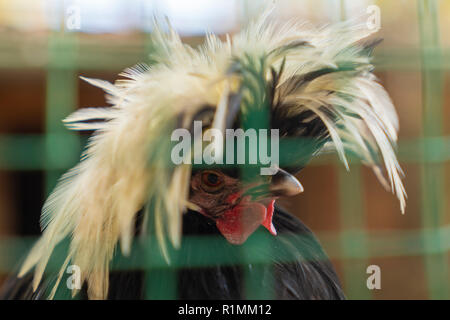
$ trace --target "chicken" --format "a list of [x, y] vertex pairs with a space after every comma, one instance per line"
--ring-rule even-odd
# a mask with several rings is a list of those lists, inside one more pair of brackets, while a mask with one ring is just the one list
[[[162, 255], [170, 265], [172, 247], [178, 249], [184, 259], [184, 267], [177, 272], [177, 298], [194, 299], [246, 299], [244, 276], [253, 264], [212, 265], [199, 268], [189, 266], [191, 253], [202, 249], [182, 240], [183, 236], [217, 236], [220, 240], [203, 243], [213, 252], [233, 255], [252, 241], [253, 234], [263, 228], [273, 237], [273, 251], [262, 245], [253, 254], [266, 255], [269, 263], [261, 267], [263, 275], [256, 280], [256, 288], [281, 299], [343, 299], [344, 295], [335, 272], [318, 241], [303, 223], [275, 205], [277, 198], [300, 194], [304, 188], [295, 176], [314, 157], [334, 149], [343, 163], [348, 168], [346, 153], [350, 153], [372, 168], [382, 184], [396, 193], [403, 213], [406, 193], [401, 181], [402, 172], [394, 152], [398, 128], [398, 118], [388, 95], [372, 73], [370, 55], [377, 41], [361, 42], [372, 32], [363, 24], [344, 22], [320, 29], [294, 23], [286, 23], [280, 26], [269, 22], [269, 9], [239, 34], [222, 41], [214, 35], [208, 35], [204, 45], [196, 49], [182, 43], [174, 29], [165, 34], [157, 23], [153, 33], [154, 49], [151, 66], [139, 65], [120, 74], [126, 78], [111, 84], [101, 80], [84, 79], [90, 83], [104, 89], [111, 107], [81, 109], [63, 121], [72, 130], [95, 130], [79, 164], [64, 176], [44, 206], [42, 216], [43, 235], [30, 252], [16, 278], [6, 285], [5, 297], [34, 299], [53, 298], [68, 265], [77, 265], [81, 271], [82, 290], [73, 290], [70, 294], [91, 299], [119, 299], [157, 296], [157, 285], [151, 293], [145, 292], [145, 277], [158, 278], [156, 271], [110, 272], [110, 264], [118, 244], [124, 256], [133, 256], [132, 246], [135, 235], [155, 234]], [[203, 130], [224, 133], [229, 129], [276, 129], [280, 142], [280, 161], [270, 166], [271, 174], [261, 174], [261, 165], [226, 165], [221, 162], [192, 164], [193, 150], [183, 154], [182, 162], [174, 164], [170, 157], [174, 142], [169, 138], [176, 128], [195, 135], [195, 121], [201, 121]], [[68, 237], [70, 245], [59, 273], [51, 277], [43, 276], [55, 246]], [[210, 145], [218, 159], [225, 159], [228, 151], [215, 139]]]

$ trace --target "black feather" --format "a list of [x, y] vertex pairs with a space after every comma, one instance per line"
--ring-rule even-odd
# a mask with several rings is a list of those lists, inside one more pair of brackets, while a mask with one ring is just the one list
[[[277, 207], [272, 220], [278, 232], [273, 251], [261, 245], [257, 253], [270, 255], [271, 260], [270, 264], [260, 266], [259, 274], [264, 275], [256, 278], [255, 289], [261, 292], [273, 292], [276, 299], [341, 299], [345, 298], [335, 271], [317, 240], [308, 228], [299, 220]], [[177, 280], [177, 287], [176, 298], [181, 299], [246, 299], [247, 295], [244, 285], [244, 271], [252, 266], [246, 264], [226, 266], [217, 264], [206, 268], [187, 268], [179, 270], [175, 275]], [[108, 299], [142, 299], [146, 297], [152, 297], [152, 293], [145, 293], [145, 271], [131, 271], [129, 272], [111, 272]], [[31, 289], [31, 276], [27, 276], [21, 279], [13, 278], [8, 280], [0, 295], [0, 299], [46, 299], [47, 286], [41, 285], [34, 294]], [[215, 235], [222, 237], [213, 222], [197, 212], [189, 211], [184, 217], [184, 235]], [[223, 241], [215, 242], [217, 252], [221, 252], [235, 254], [238, 250], [227, 250], [231, 245], [223, 237]], [[181, 249], [186, 260], [182, 262], [189, 264], [189, 251], [201, 249], [189, 244], [183, 244]], [[87, 298], [85, 285], [77, 298], [82, 299]], [[156, 291], [166, 284], [162, 281], [151, 287]], [[287, 258], [294, 262], [285, 262]], [[151, 273], [153, 278], [160, 278]]]

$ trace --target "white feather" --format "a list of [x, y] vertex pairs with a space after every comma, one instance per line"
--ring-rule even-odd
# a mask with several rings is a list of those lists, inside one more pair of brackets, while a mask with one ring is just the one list
[[[41, 219], [43, 234], [26, 259], [18, 276], [22, 276], [35, 266], [34, 289], [40, 284], [50, 256], [56, 245], [66, 238], [71, 238], [69, 251], [61, 272], [69, 262], [78, 265], [82, 271], [82, 281], [88, 283], [88, 294], [91, 299], [104, 299], [108, 293], [109, 265], [119, 241], [124, 254], [130, 254], [136, 213], [151, 200], [153, 205], [157, 239], [164, 256], [169, 260], [166, 236], [176, 248], [181, 242], [181, 216], [186, 207], [192, 207], [188, 200], [189, 183], [191, 168], [188, 164], [171, 169], [165, 156], [170, 140], [165, 134], [170, 131], [178, 120], [187, 128], [198, 110], [207, 105], [217, 106], [217, 110], [214, 126], [222, 130], [227, 106], [227, 92], [237, 91], [241, 80], [228, 72], [233, 59], [248, 56], [258, 59], [266, 56], [268, 66], [279, 68], [285, 60], [285, 67], [278, 89], [292, 77], [301, 76], [325, 67], [336, 68], [343, 62], [348, 61], [361, 64], [360, 70], [326, 75], [309, 82], [284, 99], [296, 105], [287, 112], [298, 113], [310, 110], [325, 124], [338, 155], [348, 169], [346, 150], [352, 151], [371, 167], [383, 183], [383, 179], [377, 161], [369, 151], [369, 147], [381, 154], [391, 187], [396, 194], [404, 211], [406, 194], [400, 178], [402, 173], [394, 152], [398, 128], [398, 119], [388, 95], [369, 72], [370, 62], [368, 58], [359, 55], [354, 44], [371, 33], [363, 24], [342, 23], [319, 29], [296, 23], [289, 22], [280, 28], [268, 20], [270, 9], [245, 30], [222, 43], [218, 37], [210, 35], [203, 46], [195, 49], [183, 43], [172, 27], [166, 35], [158, 25], [152, 33], [156, 50], [152, 57], [157, 63], [151, 67], [139, 65], [124, 71], [121, 75], [125, 77], [114, 84], [101, 80], [82, 78], [89, 83], [106, 91], [111, 108], [96, 108], [79, 110], [63, 121], [72, 130], [96, 130], [79, 164], [65, 175], [44, 205]], [[294, 41], [308, 44], [286, 50]], [[272, 76], [267, 69], [267, 81]]]

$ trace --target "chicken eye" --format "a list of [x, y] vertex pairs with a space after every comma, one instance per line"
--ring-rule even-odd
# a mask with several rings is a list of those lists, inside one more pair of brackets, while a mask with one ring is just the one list
[[201, 178], [203, 187], [208, 191], [215, 191], [219, 190], [222, 186], [223, 184], [223, 180], [221, 176], [214, 172], [210, 172], [208, 171], [202, 173], [202, 177]]

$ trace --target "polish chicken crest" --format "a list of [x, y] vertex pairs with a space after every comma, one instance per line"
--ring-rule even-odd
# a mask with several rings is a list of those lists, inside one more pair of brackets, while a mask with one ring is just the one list
[[[20, 278], [34, 269], [33, 288], [38, 288], [54, 248], [65, 238], [71, 239], [67, 256], [49, 298], [53, 296], [68, 265], [78, 265], [82, 273], [81, 282], [87, 284], [89, 299], [104, 299], [108, 293], [109, 265], [118, 244], [125, 256], [130, 254], [137, 214], [142, 208], [146, 219], [154, 219], [156, 236], [161, 250], [168, 260], [167, 246], [180, 247], [183, 215], [189, 208], [214, 221], [221, 234], [232, 244], [242, 244], [261, 224], [274, 236], [278, 233], [272, 222], [275, 199], [297, 194], [304, 189], [294, 176], [312, 157], [333, 149], [348, 170], [347, 154], [358, 158], [372, 169], [382, 184], [396, 194], [404, 213], [406, 193], [401, 181], [402, 172], [394, 152], [399, 124], [395, 110], [388, 95], [372, 73], [371, 52], [377, 41], [363, 40], [371, 34], [365, 23], [343, 22], [319, 29], [292, 22], [279, 25], [269, 21], [269, 10], [247, 26], [246, 30], [222, 40], [213, 34], [207, 35], [204, 44], [196, 48], [183, 43], [178, 35], [170, 26], [167, 33], [157, 22], [152, 35], [154, 46], [150, 66], [140, 64], [123, 72], [121, 79], [112, 84], [105, 81], [82, 78], [87, 82], [105, 90], [110, 107], [80, 109], [63, 121], [70, 130], [95, 130], [78, 165], [65, 174], [44, 205], [41, 220], [43, 235], [28, 255], [19, 273]], [[171, 146], [170, 135], [177, 127], [192, 131], [194, 121], [202, 121], [203, 129], [252, 128], [279, 129], [280, 144], [288, 140], [289, 148], [280, 148], [280, 163], [274, 175], [264, 177], [258, 173], [247, 175], [235, 168], [197, 167], [184, 163], [177, 165], [170, 163]]]

